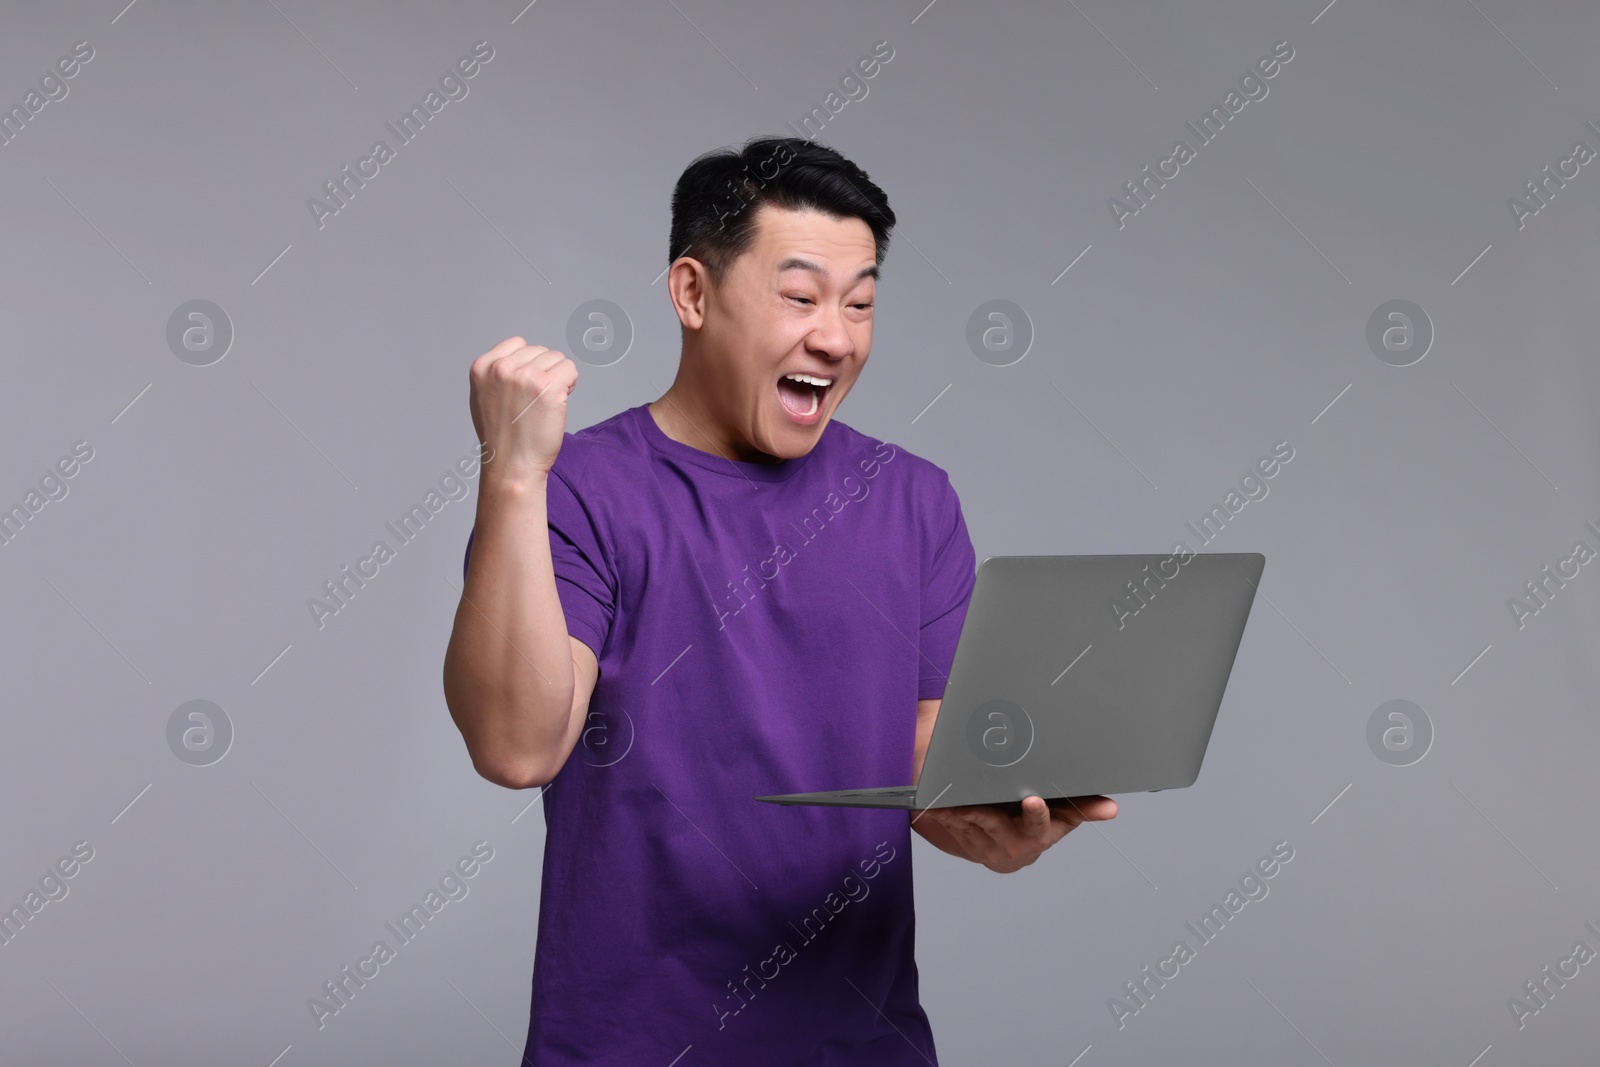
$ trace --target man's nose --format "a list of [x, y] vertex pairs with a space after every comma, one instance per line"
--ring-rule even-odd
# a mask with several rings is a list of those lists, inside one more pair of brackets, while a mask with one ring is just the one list
[[846, 326], [841, 308], [819, 310], [808, 341], [814, 350], [832, 360], [843, 360], [854, 352], [854, 343]]

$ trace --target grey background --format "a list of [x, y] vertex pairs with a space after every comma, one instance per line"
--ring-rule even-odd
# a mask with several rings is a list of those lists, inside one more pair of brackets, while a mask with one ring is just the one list
[[[1600, 861], [1593, 843], [1600, 566], [1589, 564], [1520, 630], [1506, 602], [1600, 523], [1595, 412], [1600, 165], [1586, 166], [1519, 230], [1506, 202], [1600, 123], [1600, 12], [1590, 4], [1491, 0], [1006, 4], [472, 3], [468, 5], [142, 2], [10, 4], [0, 18], [0, 99], [9, 107], [81, 39], [95, 56], [0, 154], [4, 374], [0, 397], [0, 503], [18, 502], [79, 439], [95, 454], [0, 554], [6, 732], [0, 751], [0, 903], [13, 904], [79, 839], [95, 856], [0, 954], [0, 1045], [9, 1064], [515, 1063], [527, 1022], [543, 826], [536, 800], [474, 776], [439, 683], [476, 481], [320, 630], [305, 604], [472, 449], [467, 364], [508, 334], [563, 347], [570, 312], [591, 298], [622, 306], [636, 335], [625, 359], [583, 369], [571, 430], [661, 395], [677, 363], [677, 327], [663, 286], [671, 184], [693, 155], [798, 121], [881, 39], [895, 56], [820, 133], [885, 188], [900, 219], [879, 292], [874, 355], [839, 417], [948, 469], [982, 555], [1164, 551], [1280, 439], [1295, 456], [1207, 548], [1265, 553], [1268, 566], [1199, 781], [1186, 791], [1123, 797], [1115, 821], [1078, 830], [1024, 871], [1002, 877], [917, 843], [919, 972], [944, 1064], [1569, 1064], [1593, 1056], [1600, 963], [1587, 966], [1519, 1031], [1506, 1002], [1600, 923]], [[319, 1031], [306, 1002], [480, 839], [496, 850], [469, 888]], [[320, 231], [305, 204], [482, 39], [495, 58]], [[1269, 887], [1120, 1030], [1108, 1004], [1280, 840], [1296, 850]], [[1268, 87], [1119, 231], [1106, 204], [1283, 39], [1296, 51]], [[1395, 368], [1367, 348], [1367, 317], [1395, 298], [1421, 305], [1436, 334], [1422, 361]], [[166, 345], [168, 316], [193, 298], [216, 302], [236, 333], [225, 359], [191, 367]], [[1014, 301], [1035, 331], [1025, 358], [997, 368], [967, 348], [967, 316], [990, 299]], [[167, 747], [168, 717], [191, 699], [221, 706], [235, 734], [221, 761], [192, 767]], [[1421, 761], [1392, 767], [1367, 746], [1368, 717], [1391, 699], [1423, 708], [1434, 736]]]

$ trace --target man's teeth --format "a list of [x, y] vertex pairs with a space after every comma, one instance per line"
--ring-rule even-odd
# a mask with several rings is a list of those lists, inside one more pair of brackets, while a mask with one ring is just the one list
[[832, 379], [824, 378], [805, 374], [795, 373], [782, 376], [789, 380], [812, 386], [810, 408], [800, 416], [807, 417], [816, 413], [819, 407], [821, 391], [832, 385]]

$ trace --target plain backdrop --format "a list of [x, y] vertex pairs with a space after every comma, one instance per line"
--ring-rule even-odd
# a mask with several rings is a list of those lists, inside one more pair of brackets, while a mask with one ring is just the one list
[[[0, 506], [38, 509], [1, 549], [0, 906], [60, 888], [0, 951], [0, 1058], [12, 1064], [516, 1063], [527, 1024], [544, 826], [537, 798], [477, 778], [444, 704], [440, 676], [478, 484], [450, 473], [476, 445], [466, 400], [470, 360], [513, 333], [583, 359], [569, 430], [659, 397], [675, 373], [679, 332], [664, 286], [671, 185], [694, 155], [801, 124], [865, 168], [900, 216], [878, 292], [873, 355], [837, 417], [949, 471], [979, 555], [1166, 551], [1280, 441], [1294, 454], [1204, 549], [1262, 552], [1268, 561], [1199, 780], [1186, 790], [1123, 796], [1116, 820], [1079, 829], [1022, 872], [1000, 876], [915, 842], [920, 985], [944, 1064], [1569, 1064], [1594, 1055], [1600, 964], [1582, 966], [1538, 1006], [1524, 986], [1599, 938], [1600, 856], [1593, 844], [1600, 564], [1575, 561], [1576, 542], [1600, 551], [1596, 347], [1600, 164], [1571, 162], [1577, 141], [1600, 151], [1600, 9], [1579, 2], [1171, 2], [738, 4], [713, 0], [423, 4], [12, 3], [0, 17], [0, 106], [19, 105], [81, 40], [94, 50], [0, 149]], [[468, 888], [321, 1028], [307, 1005], [479, 841], [493, 850]], [[437, 513], [334, 615], [307, 605], [433, 489]], [[1208, 945], [1186, 931], [1281, 841], [1294, 856]], [[494, 53], [408, 144], [388, 130], [482, 40]], [[1189, 131], [1282, 41], [1294, 54], [1207, 144]], [[383, 138], [396, 151], [337, 212], [319, 219], [307, 203]], [[1109, 202], [1182, 139], [1195, 155], [1121, 223]], [[1182, 938], [1196, 955], [1133, 1015], [1109, 1003]], [[571, 350], [569, 322], [599, 299], [627, 349]], [[869, 81], [839, 83], [881, 40], [894, 52]], [[93, 854], [58, 883], [45, 877], [81, 841]]]

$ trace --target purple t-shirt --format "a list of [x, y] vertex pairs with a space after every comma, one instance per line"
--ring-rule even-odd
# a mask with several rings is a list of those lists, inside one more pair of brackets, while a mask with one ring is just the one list
[[975, 579], [976, 557], [953, 486], [935, 464], [831, 420], [810, 454], [770, 466], [724, 459], [668, 438], [643, 404], [565, 438], [546, 491], [554, 568], [568, 632], [596, 652], [600, 670], [583, 736], [542, 798], [547, 828], [526, 1059], [540, 1067], [605, 1064], [923, 1067], [937, 1058], [918, 994], [909, 816], [902, 811], [773, 805], [752, 796], [912, 783], [917, 699], [941, 697]]

